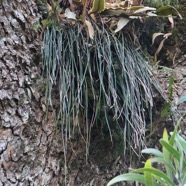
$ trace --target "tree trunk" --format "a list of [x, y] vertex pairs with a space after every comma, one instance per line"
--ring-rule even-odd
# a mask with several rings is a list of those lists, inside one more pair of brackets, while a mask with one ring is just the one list
[[53, 143], [53, 140], [56, 139], [54, 132], [54, 127], [52, 121], [50, 112], [48, 116], [48, 122], [44, 121], [45, 110], [43, 84], [41, 76], [40, 42], [39, 42], [37, 32], [33, 30], [34, 24], [40, 17], [36, 4], [31, 0], [1, 0], [0, 19], [0, 47], [1, 45], [0, 54], [0, 130], [0, 162], [1, 166], [0, 173], [0, 185], [25, 185], [58, 185], [59, 179], [58, 177], [61, 171], [60, 158], [55, 157], [57, 154], [52, 150], [56, 149], [59, 150], [58, 143]]

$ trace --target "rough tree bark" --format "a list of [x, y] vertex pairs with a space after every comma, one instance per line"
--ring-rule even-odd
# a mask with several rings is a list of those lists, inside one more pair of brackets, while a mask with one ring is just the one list
[[43, 100], [43, 83], [41, 79], [40, 62], [40, 48], [38, 38], [38, 34], [34, 31], [33, 26], [40, 16], [35, 3], [31, 0], [1, 0], [0, 5], [0, 57], [0, 140], [0, 185], [58, 185], [59, 180], [58, 176], [61, 170], [60, 163], [60, 158], [56, 158], [54, 152], [50, 150], [50, 146], [54, 146], [54, 149], [60, 149], [53, 142], [54, 137], [51, 119], [47, 122], [44, 121], [45, 106]]
[[[38, 39], [38, 33], [33, 29], [33, 25], [40, 17], [37, 7], [34, 0], [1, 0], [0, 3], [0, 185], [10, 186], [15, 185], [24, 185], [51, 186], [64, 185], [64, 171], [63, 150], [60, 135], [56, 132], [52, 112], [48, 112], [48, 120], [45, 119], [45, 112], [46, 110], [44, 94], [44, 83], [41, 77], [40, 43]], [[115, 157], [108, 138], [101, 140], [95, 133], [92, 140], [93, 142], [90, 151], [89, 162], [85, 165], [85, 146], [82, 139], [73, 142], [69, 149], [71, 149], [67, 157], [68, 163], [68, 185], [72, 186], [75, 185], [81, 186], [98, 185], [105, 185], [111, 177], [127, 169], [127, 164], [128, 160], [119, 156]], [[183, 68], [179, 86], [184, 90], [180, 95], [185, 95], [185, 81], [181, 81], [186, 78], [185, 70]], [[185, 49], [180, 55], [181, 65], [185, 64]], [[186, 43], [185, 31], [183, 31], [184, 42]], [[181, 44], [178, 48], [183, 49]]]

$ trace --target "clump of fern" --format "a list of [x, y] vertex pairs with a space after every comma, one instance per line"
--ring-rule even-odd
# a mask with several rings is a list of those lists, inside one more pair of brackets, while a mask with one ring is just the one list
[[146, 126], [146, 117], [151, 118], [151, 110], [153, 103], [152, 86], [159, 87], [158, 83], [153, 76], [149, 65], [139, 52], [132, 47], [132, 43], [126, 33], [121, 33], [115, 36], [102, 25], [101, 32], [99, 27], [94, 25], [96, 32], [94, 39], [90, 39], [80, 23], [74, 26], [66, 27], [65, 26], [59, 29], [53, 28], [49, 28], [45, 29], [42, 50], [43, 70], [46, 80], [46, 96], [49, 105], [53, 106], [52, 98], [52, 94], [56, 93], [53, 89], [57, 87], [59, 98], [59, 110], [56, 114], [56, 122], [60, 123], [64, 148], [64, 154], [67, 154], [68, 139], [72, 137], [77, 128], [85, 140], [86, 144], [87, 156], [91, 138], [91, 128], [97, 122], [105, 121], [109, 131], [111, 140], [112, 136], [111, 123], [119, 123], [123, 132], [124, 150], [131, 149], [140, 151], [140, 147], [144, 145], [145, 132]]

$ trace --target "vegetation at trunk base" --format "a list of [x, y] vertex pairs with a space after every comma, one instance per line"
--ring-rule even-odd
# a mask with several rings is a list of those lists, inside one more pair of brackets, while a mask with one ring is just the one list
[[[91, 130], [94, 125], [101, 128], [102, 125], [107, 125], [111, 141], [113, 137], [113, 131], [116, 126], [120, 128], [123, 136], [124, 152], [135, 151], [139, 153], [141, 148], [144, 144], [146, 125], [146, 118], [151, 118], [151, 109], [153, 105], [153, 101], [152, 86], [161, 91], [159, 84], [153, 75], [150, 67], [141, 51], [137, 51], [134, 47], [132, 40], [132, 35], [124, 31], [118, 32], [135, 18], [154, 16], [175, 15], [180, 15], [173, 6], [164, 6], [157, 10], [156, 8], [143, 6], [138, 3], [130, 5], [129, 1], [124, 1], [112, 3], [98, 0], [90, 1], [85, 0], [79, 1], [69, 1], [63, 6], [63, 1], [58, 1], [51, 0], [48, 6], [48, 13], [45, 20], [41, 21], [43, 25], [41, 35], [43, 39], [42, 49], [43, 69], [44, 76], [46, 77], [46, 98], [49, 105], [53, 108], [59, 108], [56, 114], [56, 123], [60, 125], [64, 149], [65, 165], [65, 175], [67, 172], [66, 165], [67, 163], [66, 156], [68, 148], [68, 140], [78, 135], [82, 137], [86, 145], [86, 158], [88, 157], [90, 142], [91, 144]], [[59, 102], [54, 104], [52, 98], [54, 95], [54, 89], [58, 91], [57, 95]], [[112, 22], [107, 21], [107, 17], [111, 17]]]
[[[147, 186], [161, 186], [159, 185], [166, 186], [173, 186], [177, 185], [182, 186], [186, 184], [186, 142], [184, 138], [182, 138], [178, 131], [178, 128], [180, 124], [182, 118], [180, 118], [174, 130], [171, 134], [171, 136], [169, 136], [166, 129], [164, 129], [163, 136], [161, 140], [160, 138], [160, 143], [162, 147], [162, 151], [156, 150], [158, 149], [149, 148], [142, 150], [142, 153], [151, 154], [154, 156], [152, 157], [145, 162], [144, 168], [135, 169], [128, 173], [121, 175], [118, 176], [112, 179], [107, 185], [108, 186], [112, 185], [118, 182], [125, 181], [130, 181], [142, 183]], [[161, 168], [155, 168], [151, 165], [154, 163], [158, 164], [157, 163], [162, 165]], [[163, 168], [166, 171], [162, 171]]]

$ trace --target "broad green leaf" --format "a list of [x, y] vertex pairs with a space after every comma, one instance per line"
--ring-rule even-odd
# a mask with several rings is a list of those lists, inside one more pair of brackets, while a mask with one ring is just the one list
[[176, 134], [175, 140], [179, 142], [182, 147], [183, 150], [186, 154], [186, 143], [185, 139], [183, 139], [180, 135]]
[[159, 177], [164, 179], [168, 184], [169, 182], [169, 185], [175, 186], [175, 184], [173, 182], [166, 174], [159, 170], [154, 168], [140, 168], [131, 172], [145, 173], [143, 172], [148, 171], [153, 174]]
[[148, 149], [144, 149], [143, 148], [142, 153], [155, 155], [155, 156], [159, 157], [163, 157], [163, 153], [160, 151], [156, 149], [152, 148], [146, 148]]
[[128, 174], [124, 174], [117, 176], [110, 181], [109, 182], [107, 185], [108, 186], [110, 186], [116, 183], [123, 181], [136, 181], [140, 183], [144, 183], [145, 185], [145, 179], [144, 175], [142, 175], [134, 173], [126, 173]]
[[170, 16], [168, 15], [179, 16], [181, 20], [182, 18], [182, 17], [180, 13], [179, 13], [177, 9], [172, 6], [161, 6], [156, 12], [157, 15], [160, 16]]
[[158, 157], [159, 158], [156, 157], [154, 158], [152, 158], [151, 161], [153, 163], [157, 163], [162, 164], [166, 166], [171, 170], [173, 174], [176, 174], [176, 171], [172, 163], [173, 162], [170, 162], [162, 158]]
[[[163, 147], [163, 156], [164, 160], [168, 160], [166, 161], [171, 162], [172, 158], [171, 157], [171, 152], [169, 152], [169, 150], [165, 147], [162, 145]], [[169, 138], [166, 128], [164, 128], [163, 136], [163, 140], [168, 144], [169, 140]], [[169, 167], [165, 165], [166, 169], [166, 172], [169, 178], [172, 179], [172, 172], [169, 168]], [[161, 139], [160, 142], [161, 144]]]
[[[153, 181], [152, 174], [148, 171], [144, 171], [144, 174], [146, 186], [152, 186], [153, 185]], [[145, 162], [145, 166], [143, 167], [148, 168], [152, 168], [151, 163], [151, 159], [149, 159]]]
[[[180, 155], [178, 151], [172, 146], [164, 140], [162, 139], [160, 139], [160, 142], [163, 147], [168, 150], [169, 153], [172, 154], [179, 162]], [[165, 157], [166, 159], [166, 156]]]
[[114, 31], [115, 33], [121, 30], [121, 29], [127, 25], [130, 20], [129, 18], [120, 17], [118, 22], [117, 25], [117, 29]]
[[180, 173], [182, 173], [186, 172], [186, 142], [180, 135], [176, 134], [175, 139], [175, 146], [177, 147], [180, 154], [180, 158], [176, 165], [178, 167], [179, 165], [180, 169]]
[[102, 13], [100, 12], [104, 11], [105, 7], [105, 0], [94, 0], [93, 2], [93, 6], [91, 10], [91, 13], [97, 12], [95, 13]]
[[179, 173], [182, 173], [183, 171], [183, 167], [184, 155], [182, 146], [180, 142], [178, 141], [177, 141], [176, 137], [175, 139], [176, 143], [175, 141], [175, 146], [178, 151], [180, 155], [180, 158], [178, 162], [176, 162], [178, 163], [174, 165], [178, 166], [176, 168], [178, 172], [179, 170]]

